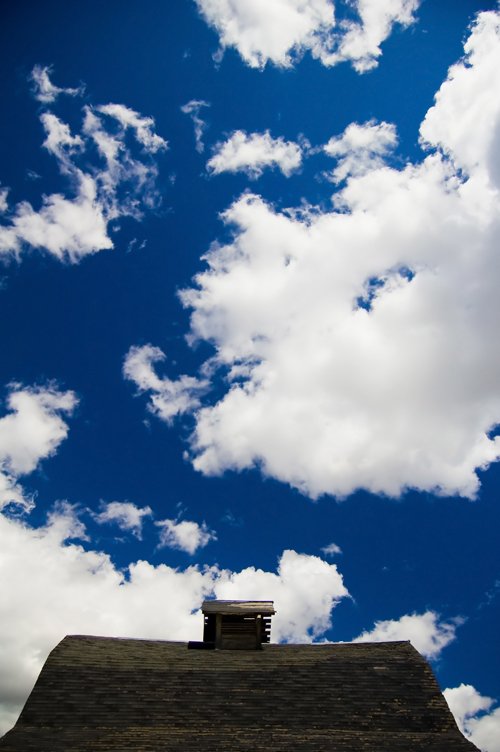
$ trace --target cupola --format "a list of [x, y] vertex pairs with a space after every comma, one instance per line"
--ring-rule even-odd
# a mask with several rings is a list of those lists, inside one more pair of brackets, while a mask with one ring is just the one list
[[261, 649], [262, 643], [270, 643], [271, 618], [275, 613], [273, 601], [253, 601], [205, 600], [202, 605], [202, 612], [204, 616], [204, 630], [202, 643], [189, 643], [189, 647], [203, 649], [248, 650]]

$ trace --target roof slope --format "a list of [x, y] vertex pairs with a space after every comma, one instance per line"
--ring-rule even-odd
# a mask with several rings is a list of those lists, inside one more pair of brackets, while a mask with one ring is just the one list
[[476, 748], [460, 734], [428, 664], [408, 642], [328, 645], [265, 645], [262, 651], [192, 651], [183, 643], [72, 636], [64, 639], [51, 653], [16, 725], [0, 742], [0, 752], [97, 752], [101, 751], [186, 752], [241, 752], [271, 747], [274, 751], [315, 752], [470, 752]]

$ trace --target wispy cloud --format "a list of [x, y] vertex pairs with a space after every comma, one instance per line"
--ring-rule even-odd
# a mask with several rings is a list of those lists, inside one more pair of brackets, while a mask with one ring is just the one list
[[164, 377], [160, 378], [156, 373], [154, 366], [166, 360], [165, 354], [158, 348], [152, 345], [132, 346], [124, 359], [123, 372], [125, 378], [134, 382], [141, 393], [152, 392], [148, 406], [151, 412], [167, 422], [171, 422], [175, 416], [188, 413], [199, 407], [201, 396], [206, 392], [209, 381], [184, 375], [174, 380]]
[[[88, 105], [83, 106], [83, 122], [79, 132], [72, 132], [70, 126], [51, 111], [42, 112], [40, 117], [46, 136], [43, 146], [56, 160], [60, 171], [68, 185], [68, 196], [57, 193], [42, 196], [40, 209], [34, 209], [30, 203], [23, 201], [4, 211], [4, 224], [0, 225], [0, 255], [18, 257], [28, 247], [44, 250], [59, 259], [76, 263], [89, 254], [114, 247], [108, 230], [110, 223], [126, 216], [141, 219], [145, 210], [152, 209], [159, 205], [161, 199], [155, 184], [158, 173], [154, 155], [167, 148], [167, 142], [153, 131], [154, 121], [123, 105], [109, 104], [93, 108]], [[77, 96], [81, 89], [61, 89], [50, 82], [48, 68], [41, 69], [36, 66], [33, 74], [42, 87], [34, 93], [42, 103], [51, 104], [61, 92]], [[135, 145], [131, 146], [125, 135], [129, 131], [133, 134]]]
[[94, 515], [94, 519], [100, 524], [107, 523], [115, 523], [121, 530], [131, 532], [139, 541], [142, 537], [142, 529], [144, 518], [151, 517], [153, 513], [149, 506], [144, 507], [140, 507], [130, 502], [119, 502], [117, 501], [107, 502], [101, 501], [101, 511]]
[[328, 556], [332, 556], [341, 554], [342, 553], [342, 549], [336, 544], [332, 542], [326, 546], [321, 548], [322, 553], [323, 553]]
[[203, 100], [199, 100], [193, 99], [181, 107], [182, 112], [190, 116], [194, 126], [195, 142], [195, 147], [198, 153], [202, 153], [205, 147], [203, 141], [203, 135], [208, 126], [205, 120], [201, 117], [200, 113], [203, 108], [210, 107], [210, 103]]
[[51, 79], [52, 70], [52, 66], [43, 66], [36, 64], [32, 70], [30, 78], [32, 82], [32, 89], [34, 98], [43, 104], [51, 104], [62, 94], [74, 97], [84, 94], [84, 85], [73, 88], [65, 87], [60, 87], [54, 84]]

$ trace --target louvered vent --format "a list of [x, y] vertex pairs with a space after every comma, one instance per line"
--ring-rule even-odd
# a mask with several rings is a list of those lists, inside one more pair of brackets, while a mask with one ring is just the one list
[[211, 600], [203, 602], [202, 609], [204, 616], [204, 634], [202, 643], [189, 643], [189, 648], [212, 649], [224, 649], [241, 650], [260, 649], [263, 643], [270, 643], [271, 618], [275, 611], [272, 601], [225, 601]]

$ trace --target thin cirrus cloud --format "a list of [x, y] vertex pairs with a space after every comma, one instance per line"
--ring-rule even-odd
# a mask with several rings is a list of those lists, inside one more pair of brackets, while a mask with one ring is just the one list
[[[381, 45], [390, 35], [395, 24], [404, 28], [414, 23], [419, 0], [358, 0], [334, 4], [331, 0], [276, 0], [272, 3], [256, 2], [252, 0], [196, 0], [199, 11], [207, 23], [218, 33], [222, 51], [227, 48], [235, 47], [246, 64], [253, 68], [264, 68], [268, 62], [281, 67], [291, 67], [306, 51], [326, 66], [332, 66], [348, 60], [358, 72], [362, 73], [376, 66], [381, 53]], [[335, 20], [336, 11], [347, 8], [348, 16]], [[357, 16], [354, 20], [351, 16], [353, 9]]]
[[[177, 392], [197, 395], [198, 405], [193, 402], [194, 429], [190, 438], [192, 464], [208, 476], [255, 467], [315, 499], [325, 493], [345, 497], [360, 488], [397, 497], [409, 488], [474, 498], [480, 486], [477, 471], [500, 458], [500, 440], [491, 431], [500, 422], [499, 353], [496, 325], [499, 315], [497, 247], [500, 241], [500, 176], [497, 157], [500, 116], [496, 72], [500, 67], [500, 11], [480, 13], [465, 43], [465, 59], [452, 66], [421, 126], [420, 137], [427, 154], [421, 161], [398, 168], [383, 161], [396, 136], [391, 125], [370, 123], [346, 131], [333, 143], [345, 183], [333, 196], [334, 210], [279, 211], [258, 194], [242, 194], [221, 217], [234, 231], [226, 245], [214, 244], [205, 256], [208, 269], [197, 274], [194, 285], [180, 294], [184, 306], [191, 309], [190, 340], [210, 342], [215, 352], [186, 391], [186, 376], [168, 383], [168, 391], [156, 386], [152, 374], [139, 388], [150, 392], [151, 406], [158, 399], [168, 419], [176, 409]], [[351, 165], [362, 147], [365, 164], [360, 174]], [[210, 401], [207, 380], [217, 386], [219, 397]], [[173, 394], [174, 410], [168, 410], [169, 392]]]
[[474, 743], [478, 748], [487, 752], [500, 752], [500, 707], [494, 708], [495, 702], [492, 698], [481, 695], [472, 685], [462, 684], [458, 687], [445, 689], [443, 693], [462, 733]]
[[195, 139], [195, 147], [198, 153], [203, 153], [205, 146], [203, 142], [203, 135], [208, 126], [205, 120], [201, 117], [200, 113], [203, 108], [210, 107], [210, 103], [203, 100], [192, 99], [181, 107], [181, 111], [185, 114], [190, 116], [193, 123]]
[[52, 66], [43, 66], [36, 64], [33, 69], [30, 76], [33, 94], [36, 100], [43, 104], [52, 104], [61, 94], [74, 97], [82, 95], [84, 91], [83, 85], [74, 88], [66, 87], [60, 87], [54, 84], [50, 77], [52, 70]]
[[19, 482], [20, 478], [33, 472], [41, 461], [55, 454], [60, 444], [67, 436], [69, 428], [62, 416], [71, 416], [78, 402], [75, 394], [70, 391], [62, 391], [52, 385], [33, 387], [10, 384], [6, 402], [8, 410], [7, 414], [0, 418], [0, 509], [13, 505], [23, 511], [29, 511], [33, 506], [33, 498], [23, 488]]
[[234, 173], [243, 172], [251, 179], [259, 178], [263, 173], [264, 169], [277, 167], [287, 177], [300, 168], [302, 159], [302, 149], [296, 142], [285, 141], [282, 137], [273, 138], [268, 131], [261, 133], [247, 133], [241, 130], [237, 130], [232, 133], [225, 142], [221, 142], [215, 145], [213, 155], [207, 163], [207, 170], [209, 174], [216, 175], [226, 172]]
[[[61, 261], [76, 263], [86, 256], [114, 246], [109, 233], [109, 224], [127, 216], [140, 220], [145, 211], [154, 209], [162, 202], [155, 184], [159, 169], [153, 156], [167, 148], [167, 142], [154, 131], [154, 121], [121, 104], [107, 104], [95, 107], [83, 106], [83, 118], [79, 132], [73, 133], [69, 124], [63, 121], [52, 111], [43, 111], [39, 117], [46, 135], [43, 146], [56, 160], [61, 174], [68, 185], [68, 195], [57, 193], [42, 197], [40, 209], [35, 209], [28, 201], [22, 201], [10, 208], [7, 201], [7, 193], [2, 189], [2, 223], [0, 227], [0, 257], [19, 257], [27, 248], [43, 250]], [[35, 98], [46, 106], [54, 104], [61, 93], [77, 97], [82, 89], [63, 89], [52, 83], [49, 76], [50, 68], [34, 67], [32, 74]], [[132, 143], [126, 136], [132, 134]]]
[[322, 553], [328, 556], [332, 556], [341, 554], [342, 553], [342, 549], [336, 544], [332, 542], [326, 546], [321, 548]]

